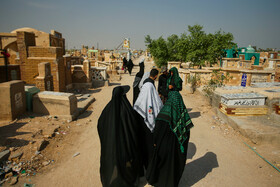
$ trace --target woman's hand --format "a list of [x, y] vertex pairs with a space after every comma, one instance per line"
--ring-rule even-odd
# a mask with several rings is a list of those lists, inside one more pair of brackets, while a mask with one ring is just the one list
[[169, 89], [173, 89], [173, 86], [171, 85], [169, 85]]

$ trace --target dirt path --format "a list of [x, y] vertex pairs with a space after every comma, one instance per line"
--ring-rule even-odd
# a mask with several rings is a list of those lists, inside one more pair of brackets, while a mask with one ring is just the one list
[[[186, 167], [181, 180], [180, 186], [276, 186], [280, 186], [280, 173], [267, 164], [244, 145], [243, 139], [230, 128], [225, 125], [220, 125], [211, 109], [200, 95], [196, 94], [191, 95], [186, 94], [182, 91], [183, 98], [193, 120], [195, 126], [191, 131], [191, 136]], [[96, 100], [91, 107], [92, 113], [88, 116], [83, 116], [76, 121], [82, 125], [73, 129], [69, 137], [65, 139], [66, 143], [60, 153], [59, 159], [55, 165], [47, 168], [41, 173], [29, 180], [29, 183], [36, 184], [37, 187], [44, 186], [84, 186], [82, 187], [102, 186], [100, 181], [99, 170], [100, 145], [97, 130], [97, 121], [103, 109], [110, 99], [114, 86], [97, 89], [95, 95]], [[132, 85], [134, 77], [125, 74], [120, 82], [123, 85]], [[132, 88], [128, 94], [129, 101], [132, 101]], [[134, 76], [138, 70], [137, 66], [133, 71]], [[72, 156], [77, 152], [81, 153], [77, 157]], [[146, 63], [146, 71], [149, 70]], [[23, 181], [18, 184], [22, 186]]]

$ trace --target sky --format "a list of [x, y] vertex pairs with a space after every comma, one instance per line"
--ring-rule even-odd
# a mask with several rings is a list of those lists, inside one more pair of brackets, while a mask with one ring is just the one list
[[42, 31], [50, 33], [50, 30], [55, 30], [61, 32], [66, 41], [66, 49], [74, 48], [79, 49], [82, 45], [99, 47], [101, 49], [114, 49], [122, 42], [124, 38], [130, 38], [132, 49], [145, 49], [145, 36], [150, 35], [152, 39], [156, 39], [161, 36], [165, 38], [173, 34], [181, 35], [182, 33], [187, 32], [188, 25], [193, 25], [198, 24], [203, 26], [203, 30], [207, 33], [213, 33], [219, 30], [232, 33], [234, 37], [234, 41], [241, 47], [246, 47], [249, 45], [257, 46], [257, 48], [276, 48], [280, 51], [280, 0], [183, 0], [86, 0], [0, 0], [0, 32], [10, 32], [18, 28], [29, 27]]

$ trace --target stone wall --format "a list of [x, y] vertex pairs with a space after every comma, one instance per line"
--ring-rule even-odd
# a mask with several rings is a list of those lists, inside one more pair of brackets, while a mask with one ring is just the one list
[[252, 84], [250, 83], [263, 82], [271, 82], [274, 71], [264, 70], [248, 70], [244, 69], [228, 68], [218, 68], [210, 67], [212, 68], [196, 69], [179, 69], [179, 73], [181, 78], [182, 79], [184, 84], [187, 84], [187, 78], [189, 75], [192, 76], [196, 76], [200, 77], [200, 85], [206, 85], [209, 81], [211, 78], [213, 70], [221, 71], [224, 75], [228, 74], [230, 78], [228, 82], [225, 82], [225, 85], [236, 86], [241, 86], [242, 76], [246, 74], [247, 77], [246, 82], [246, 86], [250, 86]]

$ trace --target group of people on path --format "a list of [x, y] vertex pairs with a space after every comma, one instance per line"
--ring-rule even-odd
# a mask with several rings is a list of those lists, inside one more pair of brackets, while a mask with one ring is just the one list
[[103, 187], [129, 187], [138, 186], [140, 178], [144, 176], [149, 184], [158, 187], [177, 187], [185, 167], [188, 144], [190, 136], [190, 130], [193, 126], [192, 122], [180, 93], [182, 89], [182, 81], [178, 74], [178, 70], [174, 67], [167, 71], [167, 68], [162, 68], [162, 74], [159, 78], [158, 92], [156, 89], [154, 83], [157, 78], [159, 73], [157, 69], [152, 69], [150, 72], [144, 73], [144, 59], [139, 63], [140, 71], [136, 74], [133, 86], [133, 107], [129, 102], [126, 95], [130, 88], [129, 86], [119, 86], [114, 88], [111, 101], [105, 107], [98, 121], [98, 131], [101, 143], [100, 176]]
[[132, 70], [134, 66], [133, 62], [132, 62], [131, 58], [127, 61], [126, 57], [124, 57], [123, 60], [123, 69], [125, 72], [126, 74], [127, 69], [130, 75], [131, 75]]

